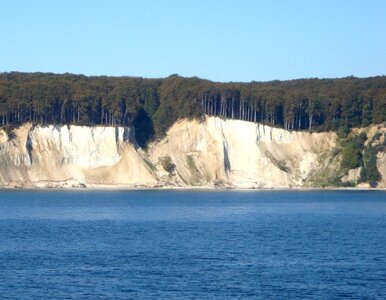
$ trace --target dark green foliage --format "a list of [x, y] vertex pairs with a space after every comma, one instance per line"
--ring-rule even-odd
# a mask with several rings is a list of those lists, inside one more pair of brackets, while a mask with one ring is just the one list
[[29, 121], [42, 124], [123, 125], [135, 124], [138, 134], [144, 134], [140, 137], [142, 146], [154, 135], [160, 137], [178, 118], [201, 118], [204, 114], [263, 123], [281, 127], [291, 130], [339, 130], [340, 137], [346, 137], [349, 129], [354, 126], [366, 126], [372, 123], [380, 123], [386, 121], [386, 77], [358, 78], [350, 77], [338, 79], [304, 79], [285, 81], [238, 83], [217, 83], [195, 77], [185, 78], [174, 74], [164, 79], [148, 79], [129, 77], [87, 77], [82, 75], [64, 74], [60, 75], [47, 73], [12, 73], [0, 73], [0, 125], [15, 124]]
[[363, 148], [365, 141], [366, 143], [367, 138], [367, 134], [365, 132], [361, 132], [358, 136], [355, 136], [354, 140], [353, 138], [353, 143], [359, 148]]
[[160, 157], [159, 159], [163, 168], [166, 172], [171, 173], [175, 170], [176, 167], [169, 156], [162, 156], [164, 157]]
[[160, 104], [160, 102], [158, 94], [156, 90], [148, 90], [150, 91], [146, 91], [144, 98], [144, 109], [149, 116], [153, 116], [154, 114], [157, 110]]
[[350, 132], [350, 128], [346, 125], [342, 125], [344, 126], [339, 127], [337, 131], [337, 134], [339, 138], [346, 138]]
[[367, 182], [368, 180], [368, 172], [367, 167], [366, 169], [363, 165], [360, 172], [360, 182]]
[[342, 141], [342, 156], [341, 167], [346, 170], [357, 168], [361, 165], [362, 159], [362, 153], [365, 142], [367, 138], [366, 133], [362, 132], [361, 134], [348, 137], [347, 139]]
[[368, 177], [368, 181], [371, 187], [376, 187], [379, 180], [380, 180], [381, 176], [378, 170], [377, 166], [377, 162], [376, 155], [371, 155], [367, 163], [367, 169]]
[[[382, 132], [377, 132], [365, 147], [364, 143], [366, 140], [365, 134], [363, 131], [360, 135], [343, 142], [345, 145], [342, 151], [343, 158], [348, 161], [344, 163], [342, 158], [342, 167], [351, 168], [355, 168], [361, 166], [360, 178], [360, 182], [368, 182], [371, 187], [377, 187], [378, 182], [381, 178], [381, 175], [378, 170], [377, 163], [377, 153], [380, 152], [385, 151], [385, 139], [382, 143], [378, 143], [380, 140], [383, 134]], [[348, 154], [344, 152], [347, 147], [352, 148], [352, 152]]]
[[361, 153], [361, 149], [358, 149], [355, 145], [350, 143], [351, 144], [346, 145], [342, 150], [342, 159], [341, 164], [342, 168], [347, 169], [352, 169], [356, 168], [360, 166], [361, 159], [362, 157]]
[[376, 187], [379, 180], [380, 180], [381, 176], [378, 170], [377, 165], [377, 151], [382, 149], [378, 147], [374, 147], [370, 145], [365, 153], [364, 162], [361, 171], [360, 178], [362, 182], [367, 182], [369, 183], [371, 187]]

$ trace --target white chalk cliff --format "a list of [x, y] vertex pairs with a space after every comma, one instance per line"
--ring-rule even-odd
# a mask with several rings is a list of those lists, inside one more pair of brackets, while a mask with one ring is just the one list
[[[204, 121], [190, 120], [181, 120], [173, 125], [162, 140], [152, 143], [145, 152], [136, 145], [133, 129], [128, 127], [78, 126], [36, 126], [25, 124], [12, 132], [13, 137], [9, 137], [5, 131], [0, 130], [0, 187], [72, 187], [87, 186], [146, 187], [177, 186], [186, 187], [193, 186], [214, 187], [265, 188], [314, 186], [316, 182], [333, 164], [332, 153], [336, 145], [336, 133], [289, 132], [285, 130], [238, 120], [225, 120], [215, 117], [207, 117]], [[385, 164], [380, 163], [382, 176], [386, 175]], [[386, 183], [383, 177], [380, 183], [383, 187]], [[384, 156], [379, 156], [380, 161], [384, 162]]]
[[15, 138], [10, 139], [3, 131], [0, 135], [0, 184], [5, 186], [11, 184], [25, 186], [75, 186], [87, 184], [108, 185], [133, 185], [138, 184], [151, 185], [156, 183], [157, 181], [137, 151], [131, 129], [126, 127], [94, 127], [72, 126], [34, 126], [27, 124], [14, 131]]

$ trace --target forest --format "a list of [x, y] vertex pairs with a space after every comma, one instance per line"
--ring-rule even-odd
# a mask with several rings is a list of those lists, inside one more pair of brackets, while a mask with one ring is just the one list
[[133, 125], [136, 129], [136, 133], [139, 144], [143, 146], [151, 139], [161, 137], [174, 122], [181, 118], [201, 118], [205, 115], [214, 115], [224, 118], [237, 119], [262, 123], [291, 130], [325, 131], [364, 126], [374, 123], [380, 123], [386, 121], [386, 76], [363, 78], [350, 77], [334, 79], [301, 79], [284, 81], [254, 82], [245, 83], [241, 82], [220, 83], [194, 77], [188, 78], [175, 74], [163, 79], [148, 79], [137, 77], [127, 77], [87, 76], [74, 74], [28, 73], [11, 72], [0, 74], [0, 126], [15, 126], [24, 122], [32, 122], [38, 124], [67, 124], [90, 125]]

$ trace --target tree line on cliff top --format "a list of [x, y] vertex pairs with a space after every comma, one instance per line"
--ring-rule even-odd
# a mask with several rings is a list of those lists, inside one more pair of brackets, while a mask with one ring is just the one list
[[32, 73], [0, 73], [0, 125], [12, 125], [28, 122], [40, 124], [115, 125], [135, 125], [138, 141], [143, 145], [154, 136], [159, 137], [179, 118], [201, 118], [205, 115], [211, 115], [262, 123], [291, 130], [314, 130], [319, 131], [336, 130], [343, 127], [349, 128], [384, 122], [386, 118], [386, 77], [359, 78], [351, 77], [336, 79], [303, 79], [283, 81], [239, 83], [235, 82], [225, 83], [212, 82], [195, 77], [189, 78], [173, 75], [163, 79], [147, 79], [135, 77], [109, 77], [103, 76], [91, 77], [70, 74]]

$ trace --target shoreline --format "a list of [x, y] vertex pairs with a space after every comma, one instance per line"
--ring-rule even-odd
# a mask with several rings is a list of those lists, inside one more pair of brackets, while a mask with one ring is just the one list
[[17, 186], [0, 186], [0, 191], [18, 191], [16, 190], [24, 191], [28, 190], [37, 191], [207, 191], [216, 192], [233, 191], [238, 192], [281, 191], [303, 191], [301, 192], [312, 191], [386, 191], [386, 188], [356, 187], [327, 187], [323, 188], [319, 187], [258, 187], [260, 188], [252, 187], [224, 187], [202, 186], [141, 186], [119, 185], [103, 185], [89, 184], [91, 185], [77, 186]]

